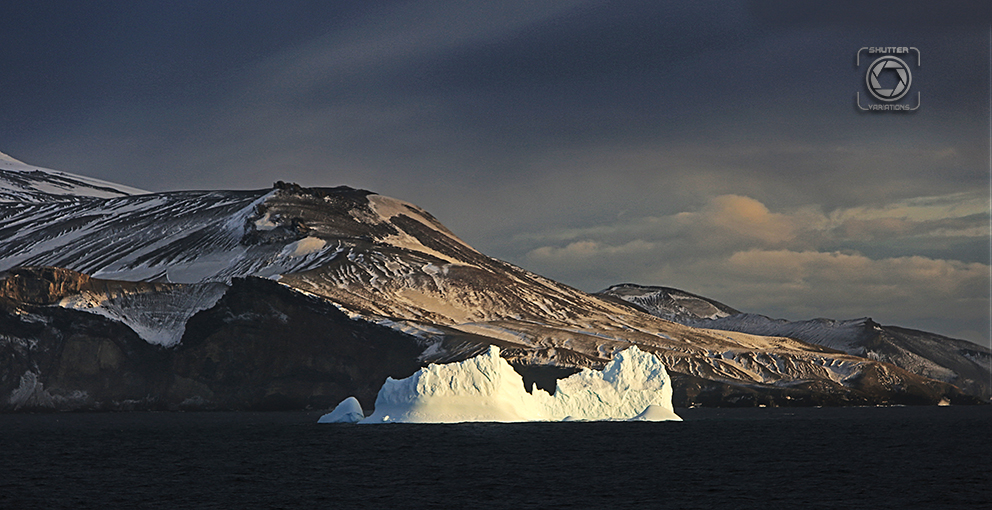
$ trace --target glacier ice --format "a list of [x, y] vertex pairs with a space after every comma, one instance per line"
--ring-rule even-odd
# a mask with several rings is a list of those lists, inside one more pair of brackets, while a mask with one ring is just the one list
[[358, 423], [364, 419], [364, 413], [358, 400], [354, 397], [349, 397], [340, 403], [329, 413], [325, 414], [318, 419], [318, 423]]
[[409, 377], [398, 380], [389, 377], [377, 395], [374, 413], [360, 423], [383, 423], [398, 422], [421, 423], [471, 422], [476, 421], [493, 422], [605, 420], [681, 421], [673, 411], [671, 381], [663, 364], [654, 355], [641, 351], [635, 345], [621, 352], [601, 371], [586, 369], [559, 381], [554, 396], [532, 387], [532, 394], [525, 391], [522, 379], [500, 355], [498, 347], [492, 345], [486, 353], [461, 362], [446, 364], [431, 364]]
[[670, 419], [669, 415], [672, 411], [659, 405], [649, 405], [646, 409], [637, 415], [629, 419], [629, 421], [665, 421]]

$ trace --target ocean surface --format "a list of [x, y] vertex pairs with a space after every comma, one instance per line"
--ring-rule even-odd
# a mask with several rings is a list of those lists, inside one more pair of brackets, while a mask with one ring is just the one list
[[472, 508], [683, 508], [977, 509], [992, 508], [992, 406], [955, 407], [696, 409], [677, 410], [685, 422], [643, 423], [594, 423], [317, 425], [319, 413], [118, 413], [0, 415], [0, 509], [46, 508]]

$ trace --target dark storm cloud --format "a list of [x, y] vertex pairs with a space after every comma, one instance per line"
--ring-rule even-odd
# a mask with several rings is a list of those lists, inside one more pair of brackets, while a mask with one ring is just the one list
[[979, 0], [955, 0], [940, 2], [921, 0], [837, 0], [830, 2], [802, 3], [785, 0], [750, 0], [746, 2], [748, 15], [763, 27], [809, 27], [828, 26], [884, 28], [934, 29], [967, 27], [986, 28], [991, 17], [987, 3]]
[[[204, 144], [197, 153], [219, 169], [202, 185], [224, 186], [229, 172], [222, 160], [243, 154], [248, 161], [279, 152], [300, 154], [300, 169], [333, 153], [332, 162], [361, 168], [363, 177], [385, 167], [401, 178], [428, 169], [456, 180], [548, 172], [530, 163], [550, 152], [610, 146], [701, 143], [765, 145], [770, 138], [787, 145], [791, 139], [836, 138], [838, 134], [883, 129], [879, 118], [844, 119], [853, 126], [837, 126], [838, 116], [851, 117], [852, 47], [850, 34], [757, 30], [766, 20], [751, 21], [745, 8], [724, 3], [682, 6], [659, 2], [603, 3], [528, 3], [473, 9], [432, 3], [390, 3], [343, 10], [297, 2], [273, 7], [262, 3], [202, 5], [192, 2], [165, 9], [110, 3], [54, 15], [56, 26], [32, 38], [70, 48], [70, 53], [49, 63], [44, 72], [73, 83], [58, 82], [59, 92], [28, 93], [27, 79], [13, 97], [76, 98], [70, 105], [60, 105], [48, 128], [70, 130], [78, 125], [116, 155], [89, 167], [102, 171], [122, 157], [131, 169], [162, 159], [160, 169], [183, 163], [166, 154], [172, 145]], [[749, 171], [786, 182], [825, 174], [807, 161], [791, 162], [773, 147], [770, 161], [758, 161], [761, 151], [727, 155]], [[981, 102], [984, 98], [973, 90], [940, 92], [951, 85], [975, 82], [966, 74], [928, 90], [927, 104]], [[157, 189], [181, 186], [191, 176], [145, 175], [131, 174], [135, 184]], [[751, 8], [751, 12], [784, 12], [785, 19], [824, 18], [818, 9]], [[240, 185], [267, 185], [265, 171], [240, 160], [237, 165], [256, 177], [240, 180]], [[884, 128], [892, 138], [906, 139], [900, 129], [919, 132], [919, 124]], [[320, 184], [328, 177], [297, 171], [289, 177]], [[9, 126], [30, 117], [31, 108], [21, 106]], [[959, 66], [952, 57], [946, 68], [982, 71], [978, 66]], [[31, 55], [29, 48], [19, 47], [10, 52]], [[942, 46], [961, 45], [960, 36]]]
[[251, 1], [233, 3], [181, 1], [160, 4], [124, 1], [75, 2], [7, 2], [0, 10], [5, 43], [0, 47], [4, 68], [0, 81], [4, 91], [2, 102], [5, 117], [16, 111], [17, 116], [10, 120], [35, 121], [38, 108], [85, 113], [110, 101], [165, 102], [193, 99], [214, 101], [224, 90], [225, 83], [237, 78], [234, 71], [262, 55], [324, 33], [336, 18], [332, 3], [289, 1], [275, 3]]
[[[909, 295], [936, 285], [947, 304], [937, 310], [953, 319], [927, 318], [948, 334], [967, 329], [971, 338], [987, 337], [987, 231], [987, 201], [988, 171], [988, 8], [982, 3], [612, 2], [599, 1], [463, 2], [111, 2], [11, 2], [0, 7], [0, 91], [0, 149], [24, 161], [151, 189], [266, 187], [278, 179], [314, 186], [352, 185], [409, 200], [428, 209], [468, 242], [488, 253], [592, 291], [622, 281], [683, 286], [749, 310], [789, 316], [873, 314], [880, 320], [910, 324], [927, 302]], [[914, 114], [864, 114], [855, 107], [854, 92], [864, 91], [864, 68], [853, 65], [857, 49], [871, 44], [920, 47], [923, 64], [912, 72], [924, 106]], [[765, 278], [762, 263], [792, 268], [783, 279]], [[899, 290], [885, 294], [858, 284], [883, 285]]]

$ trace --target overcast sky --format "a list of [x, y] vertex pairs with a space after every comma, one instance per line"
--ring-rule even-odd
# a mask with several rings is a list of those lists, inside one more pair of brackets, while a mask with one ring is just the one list
[[[985, 2], [831, 2], [829, 7], [795, 7], [792, 2], [528, 1], [489, 2], [379, 1], [41, 1], [0, 3], [0, 150], [22, 161], [151, 190], [268, 188], [277, 179], [312, 186], [350, 185], [420, 204], [477, 249], [589, 292], [622, 282], [672, 286], [710, 297], [739, 309], [787, 319], [872, 317], [879, 322], [923, 329], [988, 344], [990, 305], [990, 10]], [[910, 93], [898, 103], [921, 106], [914, 112], [861, 112], [856, 104], [882, 103], [867, 96], [866, 71], [879, 55], [857, 54], [865, 46], [915, 47], [921, 55], [901, 55], [911, 68]]]

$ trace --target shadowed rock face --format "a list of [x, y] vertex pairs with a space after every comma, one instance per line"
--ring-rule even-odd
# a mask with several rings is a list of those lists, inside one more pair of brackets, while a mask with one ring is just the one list
[[[188, 323], [183, 341], [177, 348], [168, 349], [148, 344], [123, 324], [92, 313], [15, 301], [5, 296], [0, 299], [0, 397], [0, 410], [59, 410], [212, 409], [251, 410], [326, 408], [352, 394], [371, 405], [386, 376], [407, 377], [420, 367], [417, 357], [423, 349], [413, 337], [363, 321], [351, 320], [329, 303], [300, 294], [271, 281], [252, 278], [234, 280], [229, 291], [211, 308], [195, 315]], [[30, 271], [19, 274], [22, 279], [29, 273], [42, 277], [16, 292], [37, 291], [33, 295], [51, 303], [58, 294], [52, 290], [73, 288], [73, 282], [97, 282], [73, 272]], [[58, 274], [68, 279], [45, 279]]]
[[170, 354], [142, 340], [127, 326], [97, 315], [53, 306], [33, 305], [0, 297], [0, 410], [71, 410], [75, 409], [120, 410], [157, 408], [156, 396], [162, 395], [170, 380]]
[[408, 377], [421, 366], [417, 358], [423, 349], [415, 338], [365, 321], [351, 320], [327, 301], [305, 296], [269, 280], [251, 278], [235, 280], [227, 294], [212, 308], [196, 315], [189, 321], [183, 342], [174, 350], [172, 368], [175, 379], [168, 393], [170, 402], [198, 402], [202, 407], [228, 409], [286, 410], [309, 408], [328, 408], [349, 396], [355, 396], [370, 408], [387, 376], [397, 378]]

